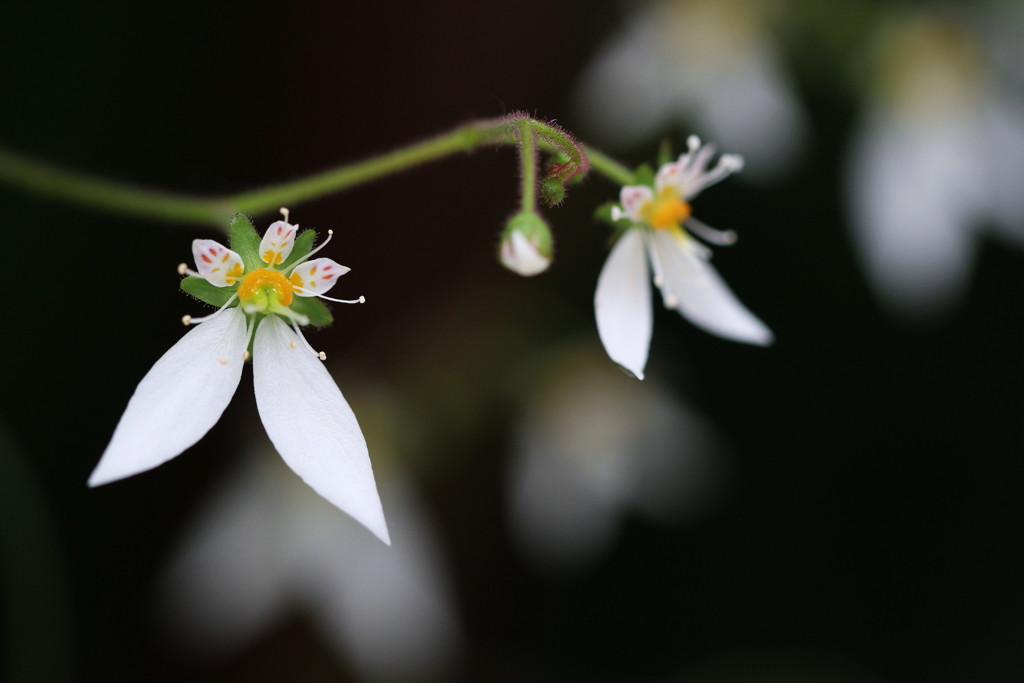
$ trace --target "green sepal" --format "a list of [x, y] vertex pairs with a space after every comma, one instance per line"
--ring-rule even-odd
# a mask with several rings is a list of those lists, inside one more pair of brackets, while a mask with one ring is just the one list
[[181, 280], [180, 287], [182, 290], [203, 302], [218, 308], [222, 307], [238, 289], [234, 287], [216, 287], [203, 278], [192, 276], [188, 276]]
[[304, 297], [296, 296], [290, 306], [291, 310], [305, 316], [309, 319], [309, 324], [319, 327], [330, 325], [333, 321], [333, 317], [329, 310], [322, 301], [314, 297]]
[[664, 165], [673, 161], [672, 141], [668, 139], [664, 139], [659, 146], [658, 157], [658, 164], [659, 168]]
[[647, 164], [642, 164], [636, 168], [635, 175], [635, 185], [645, 185], [653, 188], [655, 181], [655, 171]]
[[265, 266], [259, 254], [261, 239], [248, 217], [239, 212], [235, 214], [232, 218], [229, 230], [229, 237], [231, 249], [238, 253], [242, 259], [246, 273]]
[[288, 258], [276, 267], [280, 270], [285, 270], [293, 264], [304, 258], [312, 249], [317, 235], [314, 230], [308, 229], [302, 231], [297, 237], [294, 242], [293, 249]]

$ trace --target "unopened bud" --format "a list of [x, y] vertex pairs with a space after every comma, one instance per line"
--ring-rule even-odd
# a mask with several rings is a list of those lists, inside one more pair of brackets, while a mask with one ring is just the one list
[[505, 267], [520, 275], [528, 277], [536, 275], [546, 270], [550, 264], [553, 251], [553, 243], [550, 229], [544, 220], [536, 213], [525, 211], [512, 217], [507, 223], [503, 233], [499, 249], [499, 258]]
[[562, 202], [566, 193], [564, 185], [560, 179], [551, 177], [544, 180], [541, 184], [541, 195], [548, 206], [556, 206]]

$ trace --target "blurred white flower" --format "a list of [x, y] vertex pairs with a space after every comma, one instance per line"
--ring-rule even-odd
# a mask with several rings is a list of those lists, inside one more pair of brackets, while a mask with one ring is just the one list
[[392, 472], [381, 477], [381, 496], [394, 542], [389, 549], [353, 521], [301, 485], [267, 452], [247, 462], [240, 476], [232, 476], [196, 522], [166, 574], [161, 605], [170, 629], [181, 645], [208, 655], [227, 654], [257, 637], [295, 610], [307, 615], [344, 660], [350, 662], [366, 681], [442, 681], [450, 674], [460, 647], [460, 637], [429, 518], [410, 482]]
[[703, 514], [721, 497], [724, 469], [714, 430], [709, 423], [655, 381], [635, 383], [621, 373], [611, 372], [602, 358], [590, 349], [572, 348], [554, 357], [518, 427], [508, 483], [512, 531], [523, 552], [538, 564], [557, 570], [576, 569], [597, 559], [610, 545], [624, 516], [634, 511], [661, 520], [676, 520]]
[[692, 135], [688, 141], [688, 151], [675, 162], [666, 163], [657, 172], [653, 188], [646, 185], [623, 186], [620, 193], [621, 205], [612, 208], [612, 220], [628, 219], [630, 225], [615, 244], [599, 276], [594, 301], [596, 319], [600, 338], [610, 358], [643, 380], [653, 324], [649, 278], [652, 270], [654, 284], [660, 289], [665, 307], [677, 310], [693, 323], [712, 333], [734, 340], [759, 345], [769, 345], [773, 339], [771, 331], [739, 302], [709, 262], [710, 250], [690, 236], [683, 227], [716, 244], [732, 244], [735, 240], [735, 233], [715, 230], [692, 217], [690, 201], [702, 191], [743, 167], [743, 160], [736, 155], [723, 155], [711, 169], [707, 168], [715, 149]]
[[777, 55], [769, 28], [767, 4], [761, 0], [662, 0], [629, 5], [632, 11], [622, 30], [601, 49], [583, 75], [577, 94], [577, 107], [584, 126], [593, 129], [593, 137], [622, 147], [640, 142], [683, 120], [732, 148], [741, 150], [755, 179], [783, 170], [796, 158], [805, 140], [805, 117]]
[[1024, 117], [1009, 100], [988, 60], [987, 47], [966, 26], [929, 13], [888, 23], [877, 44], [878, 71], [867, 113], [854, 137], [848, 170], [849, 200], [855, 241], [871, 282], [883, 302], [901, 314], [933, 315], [948, 307], [966, 288], [983, 227], [993, 229], [1014, 240], [1024, 239], [1024, 196], [1019, 187], [1024, 174]]

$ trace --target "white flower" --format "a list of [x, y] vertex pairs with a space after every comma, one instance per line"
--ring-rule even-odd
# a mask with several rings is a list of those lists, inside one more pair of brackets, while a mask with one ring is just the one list
[[193, 247], [198, 273], [179, 268], [215, 287], [233, 292], [219, 311], [200, 320], [185, 316], [185, 323], [200, 323], [160, 358], [136, 388], [106, 450], [89, 479], [89, 486], [101, 485], [146, 471], [172, 459], [197, 442], [218, 421], [238, 386], [251, 339], [253, 346], [253, 373], [257, 406], [265, 429], [284, 460], [315, 491], [390, 543], [364, 438], [355, 417], [334, 381], [320, 362], [325, 356], [312, 350], [297, 327], [309, 322], [310, 304], [300, 308], [301, 297], [322, 296], [347, 269], [328, 258], [307, 260], [317, 249], [292, 263], [287, 260], [294, 247], [296, 227], [281, 220], [271, 225], [255, 252], [255, 233], [246, 219], [236, 217], [232, 239], [246, 230], [253, 234], [243, 255], [211, 240], [195, 240]]
[[[1024, 235], [1024, 197], [1019, 182], [1024, 173], [1024, 118], [1000, 83], [986, 54], [988, 48], [962, 24], [952, 23], [930, 14], [890, 23], [878, 44], [880, 73], [866, 115], [855, 135], [848, 166], [849, 202], [855, 241], [871, 283], [883, 302], [900, 313], [921, 316], [937, 315], [947, 308], [965, 291], [984, 227], [1019, 242]], [[1011, 38], [1019, 45], [1019, 23]], [[1008, 19], [998, 12], [993, 18]]]
[[624, 186], [620, 193], [621, 207], [613, 208], [612, 219], [628, 218], [632, 224], [614, 246], [599, 276], [594, 302], [599, 335], [609, 357], [641, 379], [647, 361], [653, 321], [648, 280], [652, 269], [654, 284], [660, 289], [665, 306], [677, 310], [695, 324], [714, 334], [750, 344], [767, 345], [774, 339], [770, 330], [738, 301], [709, 262], [710, 249], [695, 240], [683, 229], [683, 225], [709, 242], [726, 245], [735, 241], [734, 233], [716, 231], [693, 218], [689, 201], [706, 188], [742, 168], [742, 159], [734, 155], [722, 155], [717, 164], [708, 170], [708, 164], [715, 151], [711, 146], [702, 146], [696, 135], [688, 139], [688, 152], [659, 168], [653, 188], [643, 185]]
[[430, 517], [412, 481], [389, 468], [380, 476], [381, 494], [395, 537], [395, 545], [388, 549], [297, 482], [266, 453], [254, 452], [202, 508], [168, 567], [161, 588], [160, 610], [175, 640], [197, 654], [218, 657], [235, 653], [299, 612], [338, 655], [367, 680], [391, 682], [449, 680], [461, 653], [461, 630], [453, 608], [445, 565]]
[[507, 478], [512, 532], [522, 551], [539, 565], [556, 570], [578, 569], [595, 560], [608, 548], [627, 514], [637, 513], [662, 521], [691, 519], [707, 512], [722, 494], [725, 473], [716, 431], [709, 423], [655, 380], [637, 383], [603, 366], [596, 352], [571, 347], [551, 359], [547, 373], [542, 370], [535, 391], [516, 432], [510, 472]]
[[505, 226], [499, 248], [499, 257], [503, 265], [512, 271], [525, 277], [535, 276], [545, 271], [550, 265], [553, 252], [553, 241], [549, 227], [542, 217], [534, 211], [524, 210], [511, 218]]
[[515, 230], [502, 240], [500, 248], [500, 259], [503, 265], [517, 274], [527, 277], [538, 275], [546, 270], [551, 263], [551, 259], [540, 252], [536, 244], [528, 240], [521, 230]]
[[764, 0], [662, 0], [628, 4], [629, 15], [622, 28], [602, 47], [582, 77], [576, 102], [580, 118], [599, 137], [620, 145], [634, 145], [659, 134], [664, 127], [687, 120], [732, 147], [744, 150], [752, 176], [766, 177], [790, 166], [804, 143], [806, 126], [805, 117], [782, 65], [772, 35], [770, 9]]

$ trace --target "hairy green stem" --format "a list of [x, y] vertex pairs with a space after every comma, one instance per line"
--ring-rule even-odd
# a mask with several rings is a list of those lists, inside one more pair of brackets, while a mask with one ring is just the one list
[[621, 185], [631, 185], [636, 183], [635, 172], [606, 155], [589, 146], [585, 146], [585, 152], [590, 162], [590, 166], [592, 170], [602, 174], [615, 183]]
[[533, 157], [534, 164], [524, 164], [524, 206], [534, 206], [536, 187], [536, 151], [538, 146], [563, 153], [569, 161], [551, 171], [564, 181], [591, 168], [619, 184], [630, 184], [634, 179], [631, 171], [608, 157], [579, 143], [559, 128], [522, 114], [515, 114], [505, 117], [475, 121], [434, 137], [364, 160], [343, 165], [296, 180], [220, 197], [202, 197], [143, 188], [49, 165], [0, 148], [0, 181], [26, 191], [75, 204], [103, 209], [117, 213], [173, 222], [225, 226], [235, 211], [257, 214], [271, 211], [282, 206], [331, 194], [460, 153], [468, 153], [482, 146], [523, 144], [522, 154]]
[[537, 152], [535, 143], [534, 132], [529, 124], [529, 119], [520, 119], [518, 128], [520, 143], [521, 180], [521, 212], [536, 212], [537, 167]]

